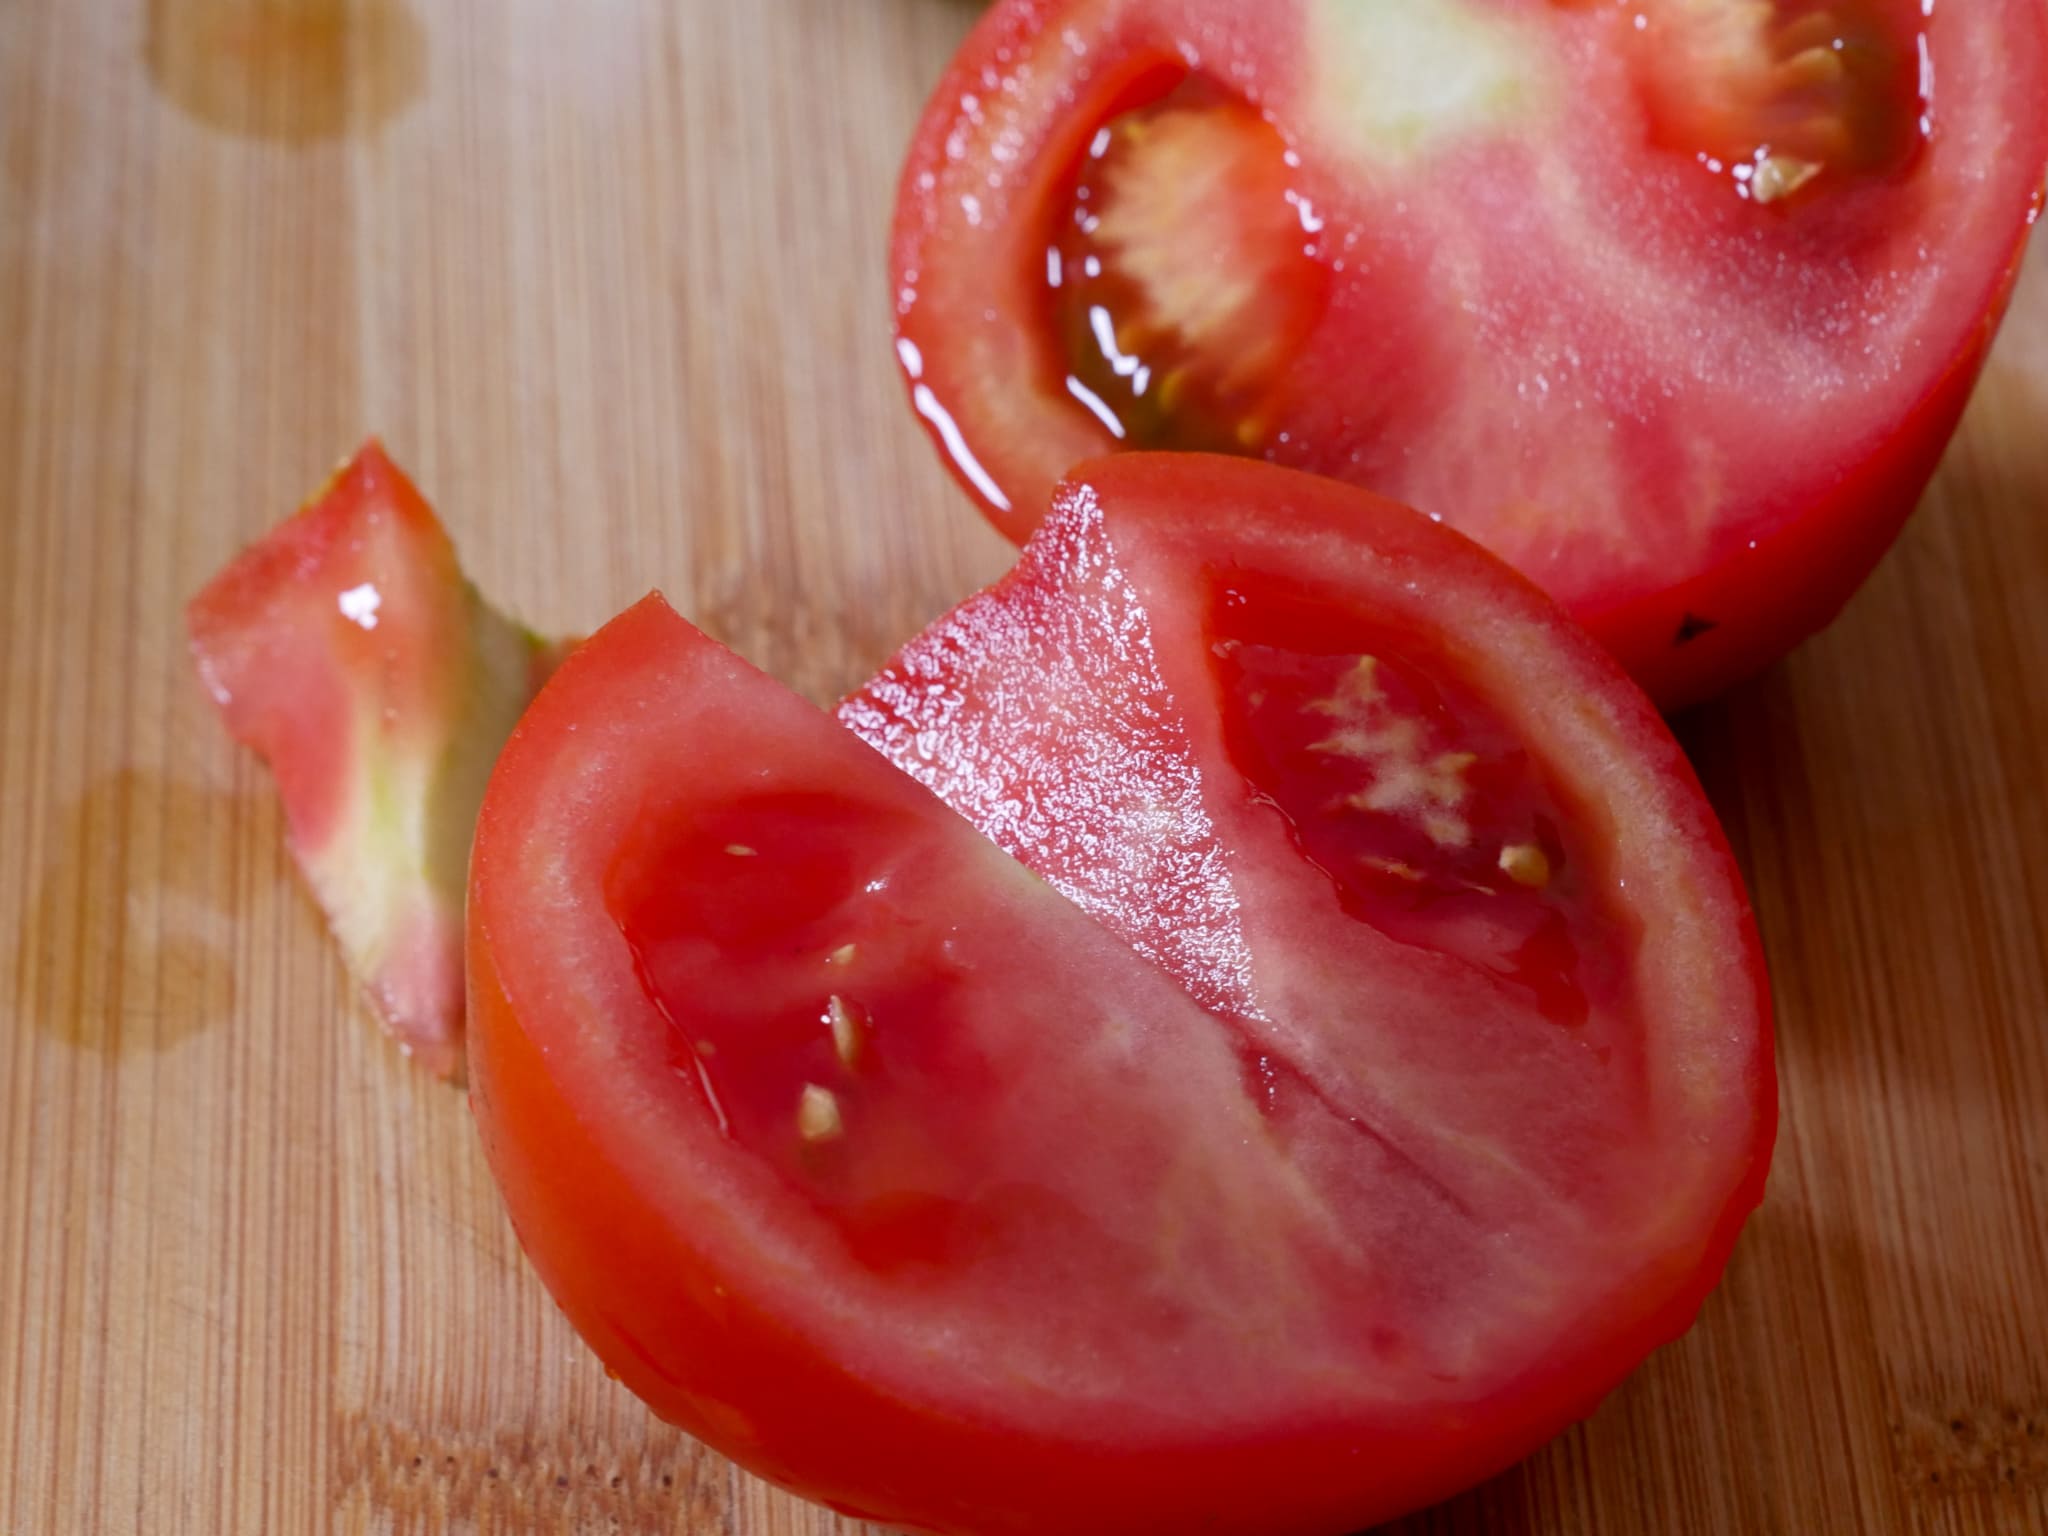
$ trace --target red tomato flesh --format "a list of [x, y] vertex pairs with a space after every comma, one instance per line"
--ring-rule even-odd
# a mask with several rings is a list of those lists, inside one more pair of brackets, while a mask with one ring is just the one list
[[1014, 575], [962, 607], [841, 713], [881, 754], [648, 599], [581, 646], [534, 704], [500, 758], [477, 832], [469, 913], [472, 1105], [522, 1241], [557, 1299], [614, 1372], [661, 1413], [764, 1475], [846, 1510], [930, 1532], [1336, 1533], [1442, 1496], [1510, 1462], [1589, 1409], [1648, 1350], [1686, 1327], [1760, 1192], [1775, 1118], [1766, 998], [1741, 886], [1697, 789], [1647, 700], [1537, 592], [1447, 529], [1355, 491], [1246, 464], [1178, 456], [1103, 465], [1073, 487]]
[[1690, 701], [1764, 664], [1832, 616], [1898, 531], [1952, 432], [2007, 296], [2048, 158], [2048, 13], [2032, 0], [1930, 5], [1918, 0], [1368, 0], [1003, 0], [979, 24], [933, 96], [903, 172], [892, 251], [899, 354], [917, 408], [961, 478], [1002, 530], [1021, 541], [1068, 465], [1118, 447], [1220, 448], [1343, 479], [1443, 516], [1521, 568], [1592, 629], [1666, 707]]

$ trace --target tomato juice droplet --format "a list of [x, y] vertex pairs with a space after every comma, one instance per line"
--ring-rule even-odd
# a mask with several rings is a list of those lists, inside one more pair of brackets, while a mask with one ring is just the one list
[[1499, 712], [1431, 667], [1416, 638], [1287, 592], [1235, 579], [1216, 588], [1209, 613], [1209, 640], [1222, 698], [1227, 750], [1251, 788], [1286, 818], [1303, 856], [1326, 876], [1345, 911], [1401, 942], [1451, 954], [1524, 993], [1553, 1023], [1575, 1027], [1618, 1005], [1636, 936], [1634, 920], [1611, 901], [1597, 875], [1598, 854], [1569, 830], [1582, 822]]
[[1298, 162], [1279, 130], [1257, 108], [1194, 75], [1159, 98], [1111, 117], [1094, 135], [1077, 170], [1072, 199], [1049, 238], [1045, 276], [1057, 368], [1067, 393], [1123, 445], [1259, 453], [1268, 444], [1287, 367], [1327, 302], [1329, 276], [1319, 253], [1323, 219], [1298, 185]]

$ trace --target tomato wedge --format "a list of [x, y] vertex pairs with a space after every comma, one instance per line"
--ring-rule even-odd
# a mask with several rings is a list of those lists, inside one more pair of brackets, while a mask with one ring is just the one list
[[1667, 708], [1759, 668], [1832, 617], [1898, 532], [1953, 430], [2010, 291], [2048, 157], [2048, 11], [2029, 0], [1171, 0], [1003, 0], [979, 24], [934, 93], [903, 170], [892, 248], [898, 353], [915, 406], [958, 476], [1000, 528], [1021, 542], [1068, 465], [1119, 447], [1223, 449], [1348, 480], [1447, 519], [1522, 569], [1587, 625]]
[[463, 1062], [463, 906], [470, 833], [496, 751], [562, 650], [495, 611], [463, 576], [453, 545], [421, 494], [372, 439], [295, 514], [245, 550], [192, 599], [186, 615], [195, 665], [231, 733], [271, 765], [287, 816], [292, 852], [382, 1026], [405, 1054], [439, 1077], [458, 1076]]
[[572, 653], [514, 732], [494, 772], [475, 839], [469, 913], [472, 1107], [522, 1241], [552, 1293], [614, 1373], [662, 1414], [759, 1473], [844, 1510], [924, 1532], [1331, 1534], [1439, 1498], [1513, 1461], [1588, 1409], [1651, 1348], [1686, 1328], [1761, 1191], [1775, 1119], [1767, 998], [1746, 900], [1709, 810], [1649, 701], [1545, 597], [1463, 538], [1349, 488], [1244, 463], [1177, 456], [1120, 459], [1071, 484], [1013, 576], [961, 607], [843, 710], [850, 732], [647, 599]]

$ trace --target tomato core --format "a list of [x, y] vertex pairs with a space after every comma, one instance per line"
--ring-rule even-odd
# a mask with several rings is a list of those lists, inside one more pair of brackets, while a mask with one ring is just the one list
[[1400, 942], [1452, 955], [1519, 990], [1554, 1024], [1579, 1029], [1596, 1014], [1627, 1010], [1626, 981], [1637, 939], [1635, 922], [1607, 898], [1596, 855], [1565, 829], [1580, 823], [1505, 721], [1480, 698], [1410, 658], [1408, 642], [1353, 615], [1234, 577], [1214, 590], [1207, 630], [1222, 697], [1226, 748], [1247, 782], [1285, 816], [1304, 857], [1329, 879], [1345, 911]]
[[1076, 176], [1071, 205], [1047, 250], [1047, 283], [1065, 388], [1124, 445], [1257, 453], [1273, 429], [1268, 399], [1326, 303], [1327, 278], [1317, 249], [1322, 220], [1294, 183], [1299, 161], [1274, 125], [1256, 109], [1199, 77], [1189, 77], [1161, 99], [1114, 116], [1096, 132]]

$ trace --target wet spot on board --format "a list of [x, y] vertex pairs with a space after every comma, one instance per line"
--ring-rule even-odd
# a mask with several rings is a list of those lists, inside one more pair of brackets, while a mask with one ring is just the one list
[[131, 769], [102, 777], [54, 819], [23, 941], [30, 960], [32, 1015], [40, 1032], [71, 1045], [110, 1055], [132, 1048], [164, 1050], [232, 1015], [236, 993], [226, 889], [237, 816], [246, 813], [230, 795]]
[[188, 115], [216, 129], [247, 138], [303, 143], [370, 131], [403, 109], [419, 92], [425, 77], [425, 36], [420, 22], [401, 0], [148, 0], [143, 60], [158, 92]]

